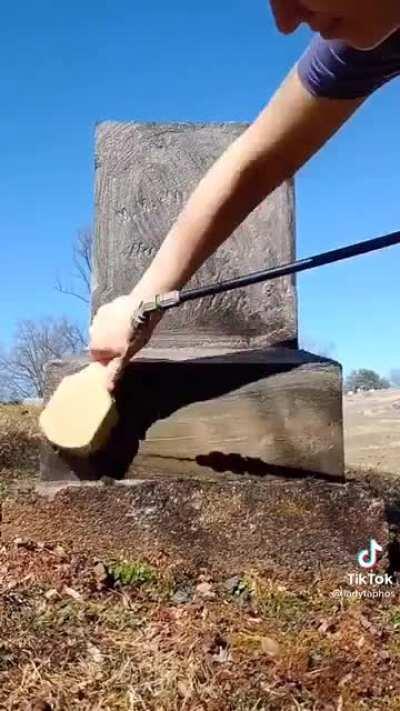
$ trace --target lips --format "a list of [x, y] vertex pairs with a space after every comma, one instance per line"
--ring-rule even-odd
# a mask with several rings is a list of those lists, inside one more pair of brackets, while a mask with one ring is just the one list
[[319, 31], [321, 35], [324, 39], [333, 39], [338, 37], [340, 33], [338, 34], [341, 21], [337, 18], [336, 18], [331, 21], [331, 22], [328, 27], [323, 29], [324, 30], [319, 30]]
[[307, 23], [312, 30], [320, 33], [323, 38], [328, 39], [337, 36], [336, 34], [341, 21], [339, 18], [333, 18], [324, 16], [320, 14], [314, 14], [313, 16], [308, 18]]

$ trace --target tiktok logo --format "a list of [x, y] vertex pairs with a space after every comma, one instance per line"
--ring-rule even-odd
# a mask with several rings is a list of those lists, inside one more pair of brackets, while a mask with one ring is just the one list
[[375, 566], [377, 559], [377, 554], [384, 549], [378, 543], [375, 539], [371, 539], [369, 544], [369, 548], [361, 550], [358, 554], [357, 558], [359, 566], [365, 569], [369, 569]]

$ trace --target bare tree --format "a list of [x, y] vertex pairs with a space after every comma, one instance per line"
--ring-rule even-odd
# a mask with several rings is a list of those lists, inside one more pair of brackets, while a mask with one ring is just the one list
[[15, 394], [13, 390], [12, 385], [9, 381], [8, 373], [6, 371], [3, 366], [6, 357], [6, 353], [4, 348], [0, 346], [0, 402], [7, 402], [15, 398]]
[[8, 352], [0, 352], [0, 390], [4, 399], [22, 399], [32, 397], [43, 397], [45, 367], [48, 361], [60, 359], [81, 352], [85, 346], [85, 339], [80, 328], [66, 317], [56, 319], [44, 319], [40, 321], [24, 320], [18, 324], [16, 335], [14, 343]]
[[65, 286], [59, 278], [57, 279], [56, 288], [60, 293], [74, 297], [88, 304], [90, 302], [91, 286], [92, 260], [92, 254], [93, 236], [91, 228], [85, 228], [78, 231], [73, 242], [73, 257], [74, 271], [73, 275], [76, 281], [80, 283], [80, 288], [76, 289], [72, 286]]

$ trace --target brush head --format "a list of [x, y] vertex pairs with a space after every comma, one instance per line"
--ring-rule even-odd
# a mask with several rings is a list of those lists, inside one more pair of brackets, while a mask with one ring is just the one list
[[107, 368], [99, 363], [92, 363], [79, 372], [64, 378], [50, 399], [40, 416], [39, 423], [42, 433], [56, 447], [77, 456], [86, 457], [100, 449], [106, 444], [112, 429], [117, 422], [118, 417], [115, 400], [106, 388]]

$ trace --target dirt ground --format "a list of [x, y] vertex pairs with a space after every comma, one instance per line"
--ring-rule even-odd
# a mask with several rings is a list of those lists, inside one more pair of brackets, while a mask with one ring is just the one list
[[[380, 588], [383, 598], [356, 597], [350, 582], [323, 571], [317, 574], [279, 570], [268, 565], [261, 571], [239, 571], [227, 579], [209, 575], [206, 569], [186, 572], [178, 563], [171, 568], [162, 560], [116, 562], [96, 559], [58, 544], [46, 545], [19, 541], [0, 547], [0, 711], [212, 711], [397, 711], [400, 707], [400, 586]], [[348, 598], [343, 591], [353, 592]]]
[[345, 396], [344, 401], [345, 453], [347, 466], [373, 470], [396, 475], [400, 475], [400, 390], [391, 389], [380, 391], [359, 393]]
[[[359, 589], [336, 571], [320, 571], [319, 575], [267, 566], [263, 570], [233, 570], [230, 579], [205, 570], [184, 570], [179, 563], [171, 567], [163, 560], [98, 560], [89, 553], [66, 548], [62, 541], [48, 545], [18, 540], [0, 546], [0, 711], [250, 711], [400, 711], [400, 585], [394, 573], [394, 584]], [[345, 396], [346, 465], [400, 476], [400, 390]], [[0, 504], [16, 480], [31, 480], [38, 472], [37, 412], [30, 407], [0, 407]]]

